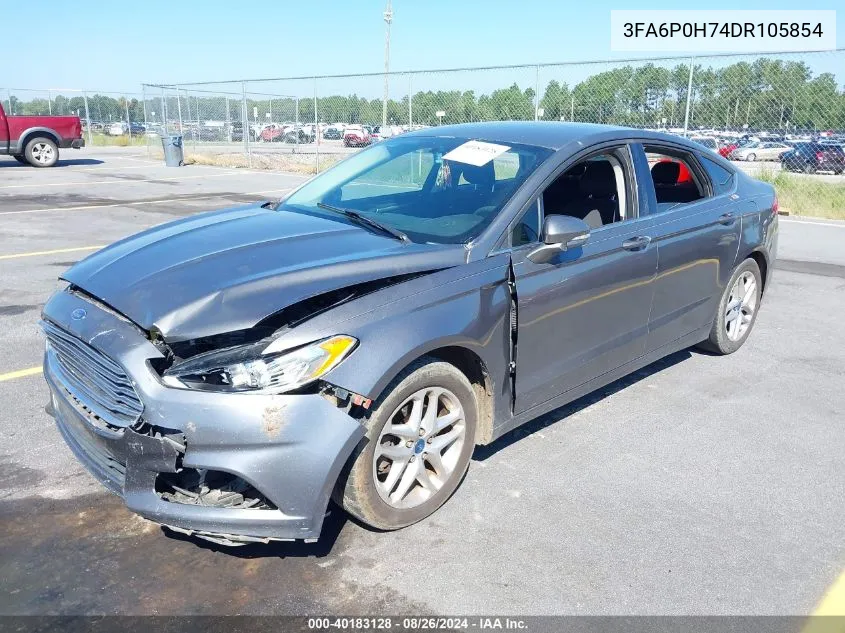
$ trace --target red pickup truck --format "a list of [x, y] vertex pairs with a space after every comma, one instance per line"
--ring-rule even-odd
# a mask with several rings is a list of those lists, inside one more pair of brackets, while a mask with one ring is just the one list
[[35, 115], [7, 116], [0, 103], [0, 155], [7, 154], [24, 164], [28, 163], [36, 167], [51, 167], [57, 162], [59, 155], [58, 148], [80, 148], [84, 146], [81, 121], [78, 116], [41, 116]]

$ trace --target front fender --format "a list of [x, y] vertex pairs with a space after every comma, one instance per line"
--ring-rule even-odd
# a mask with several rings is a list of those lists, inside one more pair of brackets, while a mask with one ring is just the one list
[[398, 374], [416, 359], [439, 348], [455, 346], [465, 348], [477, 354], [485, 365], [497, 394], [507, 387], [506, 383], [509, 336], [508, 321], [510, 301], [506, 280], [508, 257], [503, 255], [466, 267], [479, 269], [474, 273], [391, 303], [337, 325], [339, 331], [356, 337], [360, 342], [359, 349], [325, 377], [327, 381], [375, 400]]

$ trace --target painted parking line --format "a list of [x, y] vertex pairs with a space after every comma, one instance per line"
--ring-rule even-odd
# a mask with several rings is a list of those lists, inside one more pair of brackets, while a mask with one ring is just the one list
[[[27, 214], [47, 212], [79, 211], [106, 208], [161, 204], [167, 203], [174, 204], [187, 201], [204, 200], [219, 198], [221, 194], [204, 194], [191, 197], [175, 198], [169, 198], [140, 201], [129, 201], [106, 204], [62, 207], [32, 209], [11, 211], [0, 211], [0, 215]], [[257, 196], [272, 193], [283, 193], [291, 190], [292, 187], [280, 189], [246, 192], [235, 195], [248, 196]]]
[[828, 222], [805, 220], [800, 220], [789, 218], [780, 218], [780, 222], [800, 224], [823, 227], [845, 228], [845, 222], [833, 223], [835, 222]]
[[[0, 189], [14, 189], [57, 186], [57, 187], [70, 186], [86, 186], [104, 184], [109, 184], [113, 185], [118, 184], [146, 183], [150, 182], [163, 181], [186, 180], [204, 178], [213, 178], [236, 175], [240, 172], [235, 171], [229, 171], [224, 173], [196, 175], [192, 176], [179, 176], [167, 178], [154, 178], [139, 180], [134, 180], [129, 183], [116, 183], [115, 180], [95, 181], [62, 182], [44, 183], [34, 183], [0, 186]], [[241, 172], [245, 175], [257, 172]]]
[[38, 366], [25, 369], [9, 372], [8, 373], [0, 374], [0, 382], [2, 382], [34, 375], [42, 373], [42, 366]]
[[817, 606], [813, 613], [814, 616], [845, 616], [845, 572], [843, 572], [830, 588], [823, 599]]
[[24, 253], [0, 255], [0, 260], [4, 260], [39, 256], [74, 252], [96, 250], [103, 248], [105, 245], [97, 245], [93, 246], [77, 247], [30, 252]]

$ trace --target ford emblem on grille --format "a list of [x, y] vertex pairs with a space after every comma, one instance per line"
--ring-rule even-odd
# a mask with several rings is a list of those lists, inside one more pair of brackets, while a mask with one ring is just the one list
[[80, 320], [84, 319], [87, 315], [87, 311], [82, 308], [77, 308], [72, 311], [71, 316], [72, 320]]

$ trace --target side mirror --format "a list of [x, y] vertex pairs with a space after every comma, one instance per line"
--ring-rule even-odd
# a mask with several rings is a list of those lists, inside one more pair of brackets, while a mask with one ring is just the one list
[[535, 263], [545, 263], [551, 260], [559, 253], [583, 245], [590, 236], [590, 228], [583, 220], [569, 216], [557, 215], [549, 215], [544, 219], [543, 230], [544, 244], [527, 255], [528, 259]]

